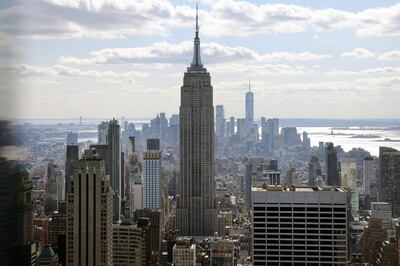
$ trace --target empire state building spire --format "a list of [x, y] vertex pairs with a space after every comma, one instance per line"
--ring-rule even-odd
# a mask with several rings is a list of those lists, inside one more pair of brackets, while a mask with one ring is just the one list
[[213, 236], [218, 229], [218, 222], [217, 218], [218, 214], [214, 175], [214, 121], [213, 88], [211, 84], [211, 78], [210, 73], [202, 66], [200, 58], [200, 46], [198, 22], [198, 15], [196, 15], [196, 35], [194, 41], [194, 55], [192, 63], [185, 73], [183, 79], [183, 85], [181, 88], [181, 100], [179, 122], [180, 175], [178, 180], [176, 208], [176, 229], [178, 229], [180, 235], [193, 236]]
[[193, 70], [199, 70], [203, 68], [201, 61], [200, 50], [199, 28], [198, 21], [198, 6], [196, 3], [196, 29], [194, 41], [194, 48], [193, 61], [192, 61], [190, 69]]

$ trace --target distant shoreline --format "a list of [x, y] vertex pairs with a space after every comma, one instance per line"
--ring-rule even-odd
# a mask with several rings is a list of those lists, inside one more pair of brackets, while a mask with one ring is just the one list
[[[284, 118], [279, 121], [281, 127], [331, 127], [334, 129], [350, 129], [347, 127], [372, 127], [375, 129], [382, 127], [387, 130], [389, 126], [393, 130], [400, 130], [400, 119], [318, 119]], [[80, 123], [79, 118], [70, 119], [64, 118], [62, 119], [15, 119], [11, 120], [13, 123], [18, 124], [28, 123], [32, 125], [47, 125], [68, 124], [79, 125]], [[113, 117], [108, 118], [82, 118], [82, 124], [86, 125], [93, 124], [98, 124], [102, 121], [107, 121]], [[152, 118], [129, 118], [127, 117], [123, 120], [136, 124], [140, 124], [149, 123]], [[256, 120], [255, 123], [260, 124], [260, 120]], [[229, 120], [229, 117], [225, 118]], [[122, 118], [116, 118], [120, 120]]]

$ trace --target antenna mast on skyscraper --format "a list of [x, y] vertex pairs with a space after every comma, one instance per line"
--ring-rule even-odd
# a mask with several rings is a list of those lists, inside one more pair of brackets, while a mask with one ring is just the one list
[[250, 93], [251, 90], [251, 87], [250, 78], [249, 76], [249, 89], [248, 87]]

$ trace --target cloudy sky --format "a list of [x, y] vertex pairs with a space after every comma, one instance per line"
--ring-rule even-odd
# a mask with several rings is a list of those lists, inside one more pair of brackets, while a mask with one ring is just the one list
[[[400, 118], [400, 2], [388, 0], [367, 0], [305, 1], [293, 0], [267, 1], [201, 0], [199, 13], [202, 60], [211, 75], [214, 89], [214, 104], [224, 104], [226, 116], [244, 117], [244, 94], [247, 90], [249, 77], [255, 94], [255, 117], [308, 118]], [[72, 118], [82, 116], [86, 118], [134, 117], [147, 118], [164, 111], [168, 115], [178, 112], [183, 73], [191, 62], [194, 32], [195, 2], [187, 0], [172, 1], [160, 0], [1, 0], [0, 5], [0, 102], [2, 114], [20, 118]], [[5, 106], [11, 107], [14, 113], [6, 113]]]

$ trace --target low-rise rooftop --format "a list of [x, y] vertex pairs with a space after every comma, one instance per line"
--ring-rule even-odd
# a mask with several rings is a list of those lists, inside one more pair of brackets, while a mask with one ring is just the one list
[[252, 191], [256, 191], [260, 192], [264, 191], [275, 192], [322, 192], [326, 191], [335, 192], [346, 192], [345, 188], [339, 187], [335, 187], [329, 186], [321, 187], [301, 186], [291, 186], [275, 185], [261, 184], [263, 185], [254, 186], [252, 187]]

